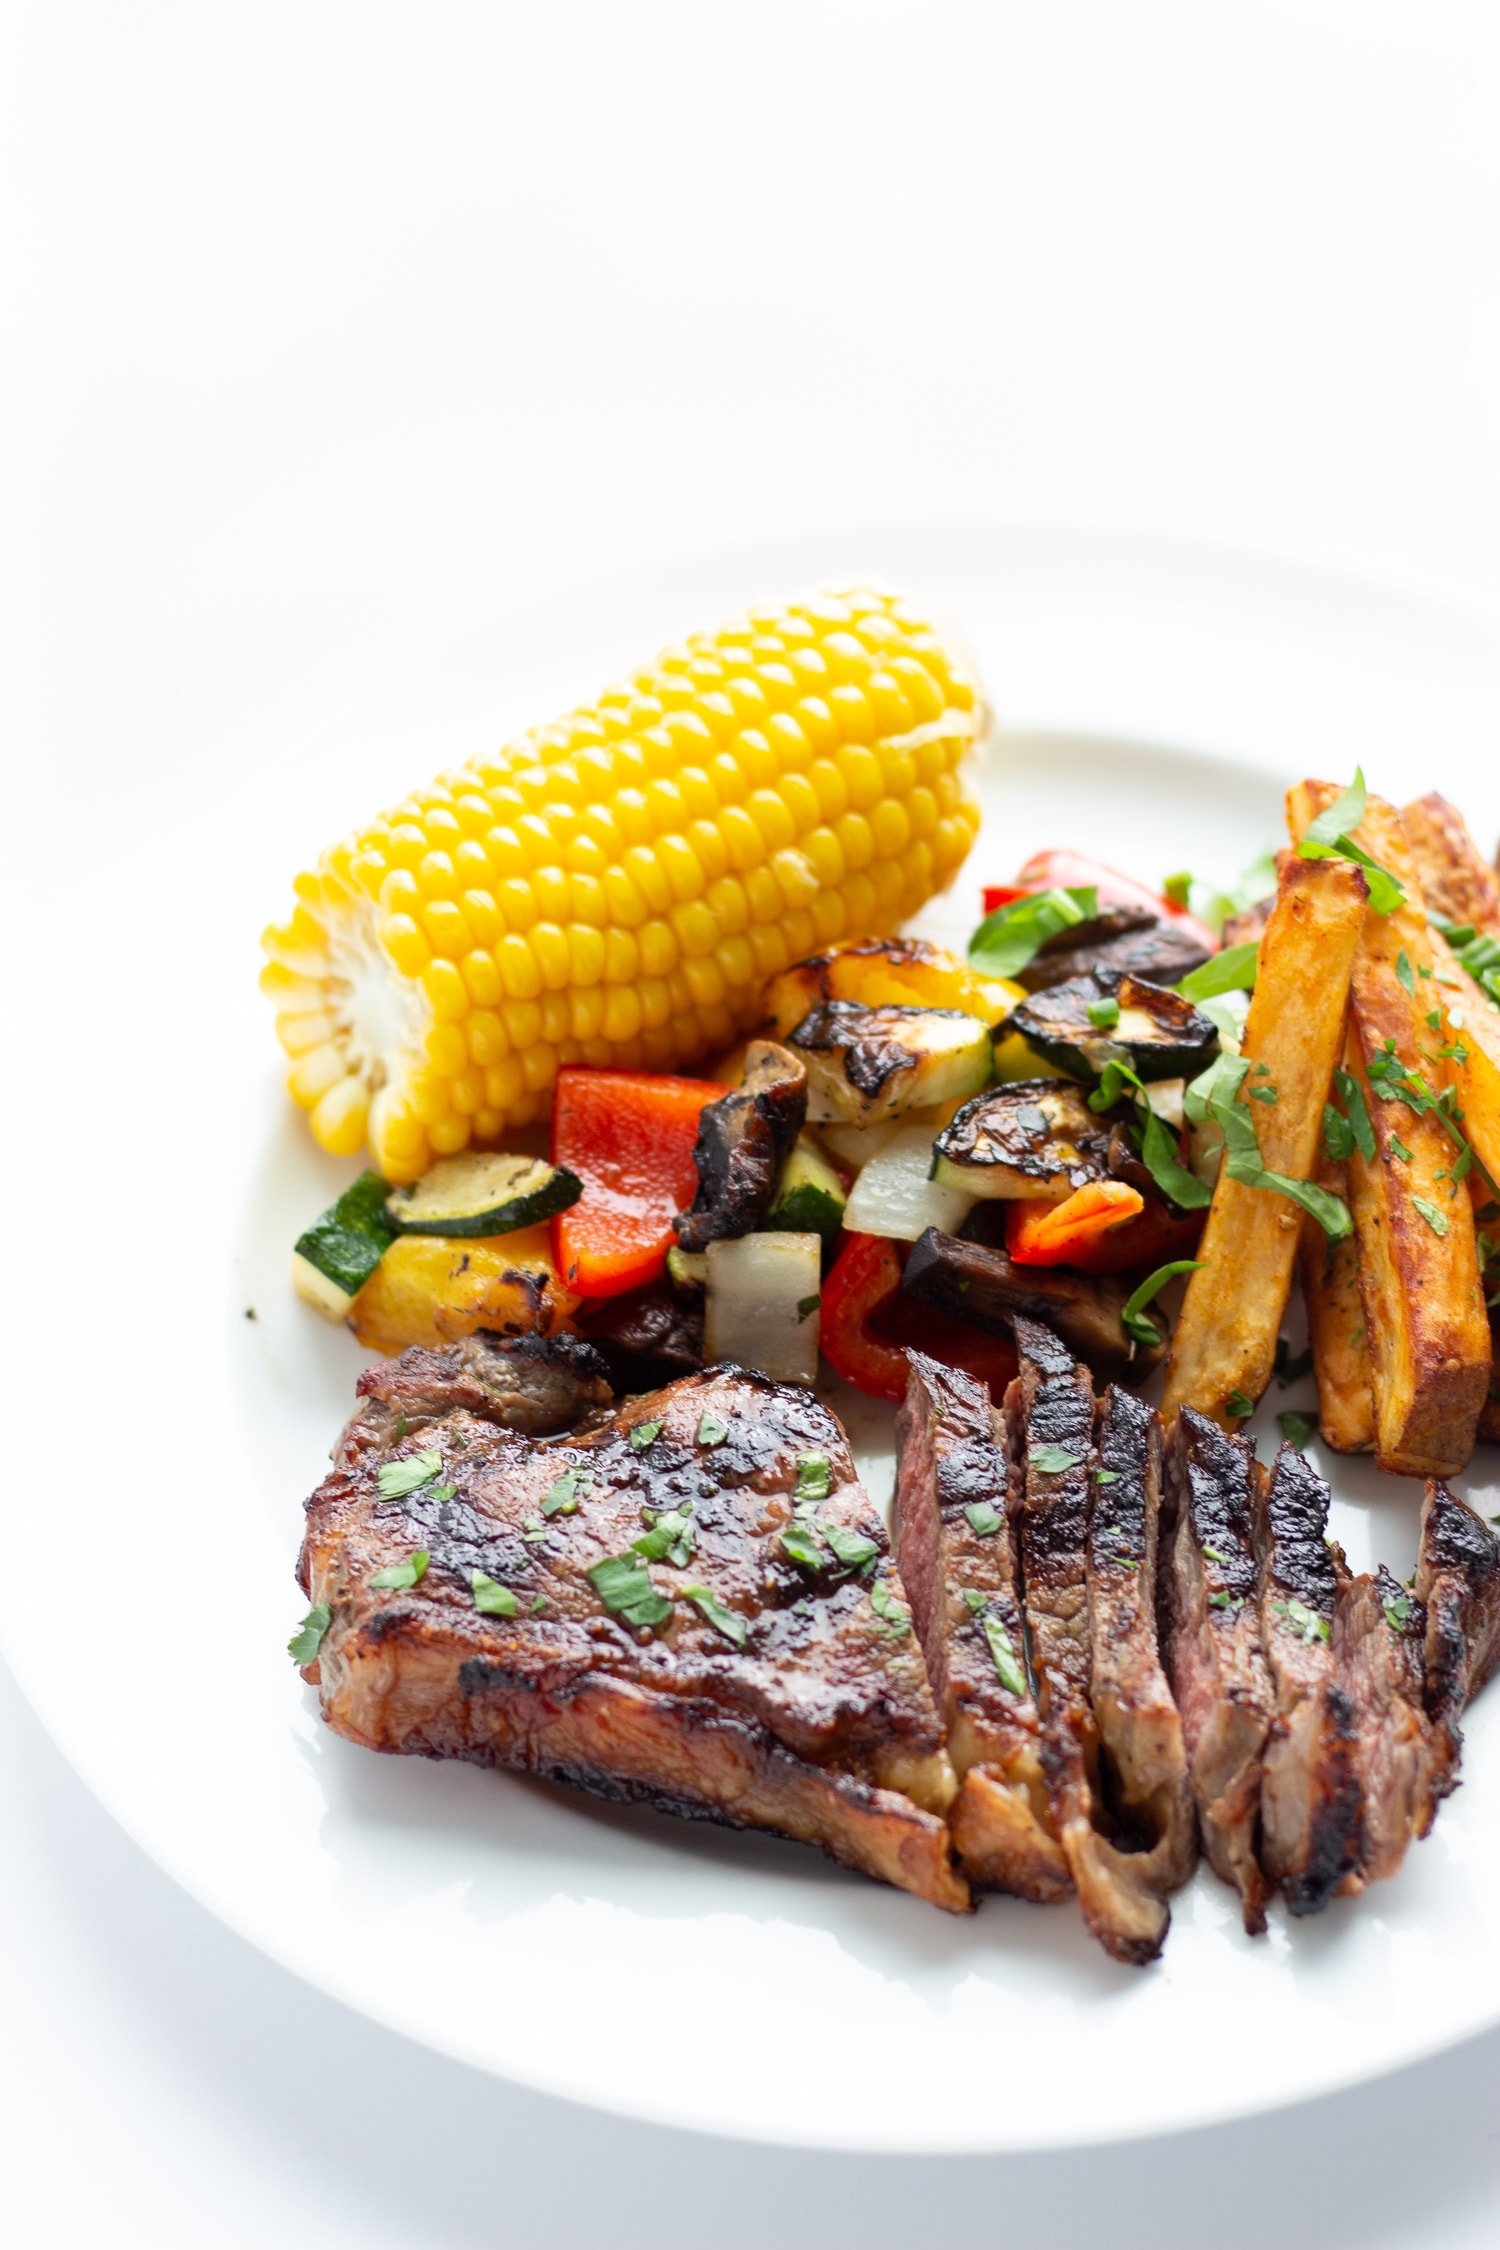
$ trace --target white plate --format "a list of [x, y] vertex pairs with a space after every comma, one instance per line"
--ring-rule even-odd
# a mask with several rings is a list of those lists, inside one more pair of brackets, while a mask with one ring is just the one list
[[[786, 1846], [678, 1824], [523, 1780], [360, 1753], [326, 1732], [283, 1651], [301, 1605], [290, 1577], [302, 1502], [350, 1400], [359, 1352], [288, 1296], [287, 1245], [346, 1171], [316, 1153], [282, 1097], [268, 1013], [254, 989], [258, 926], [283, 907], [289, 876], [331, 837], [432, 771], [585, 694], [664, 640], [750, 600], [852, 570], [873, 570], [941, 601], [965, 627], [1010, 730], [986, 777], [987, 822], [970, 872], [930, 926], [963, 933], [982, 877], [1003, 879], [1033, 846], [1065, 841], [1151, 878], [1183, 865], [1227, 877], [1278, 834], [1280, 785], [1307, 769], [1343, 779], [1361, 758], [1374, 785], [1399, 794], [1442, 782], [1491, 838], [1499, 824], [1500, 648], [1484, 631], [1383, 593], [1241, 558], [1118, 541], [974, 533], [829, 540], [711, 560], [397, 662], [381, 680], [297, 682], [308, 724], [289, 734], [228, 700], [218, 742], [139, 745], [57, 777], [58, 814], [84, 812], [65, 870], [40, 852], [10, 899], [38, 966], [10, 984], [12, 1054], [25, 1058], [27, 1146], [9, 1164], [8, 1265], [30, 1363], [13, 1398], [0, 1636], [32, 1700], [78, 1770], [160, 1864], [245, 1936], [354, 2007], [486, 2069], [620, 2112], [783, 2143], [932, 2151], [1037, 2148], [1171, 2128], [1291, 2101], [1414, 2058], [1500, 2018], [1500, 1699], [1474, 1716], [1463, 1790], [1397, 1881], [1315, 1923], [1245, 1939], [1228, 1894], [1204, 1873], [1178, 1903], [1164, 1961], [1144, 1974], [1109, 1965], [1071, 1913], [996, 1900], [955, 1921]], [[1378, 1552], [1404, 1573], [1413, 1554], [1417, 1487], [1333, 1463], [1337, 1528], [1359, 1565]], [[865, 1457], [879, 1499], [889, 1498], [889, 1452], [878, 1431]], [[1464, 1484], [1486, 1512], [1497, 1506], [1490, 1456]]]

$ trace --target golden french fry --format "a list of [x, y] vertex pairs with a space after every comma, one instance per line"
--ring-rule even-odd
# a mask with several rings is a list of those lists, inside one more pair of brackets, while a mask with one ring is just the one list
[[[1316, 1221], [1309, 1216], [1302, 1221], [1300, 1259], [1310, 1345], [1319, 1401], [1320, 1436], [1334, 1450], [1346, 1453], [1370, 1452], [1374, 1445], [1374, 1417], [1370, 1355], [1359, 1283], [1359, 1250], [1353, 1235], [1331, 1244]], [[1324, 1157], [1316, 1174], [1317, 1185], [1348, 1200], [1346, 1168]]]
[[[1360, 1287], [1371, 1359], [1377, 1464], [1412, 1475], [1445, 1476], [1460, 1470], [1469, 1457], [1489, 1382], [1490, 1338], [1479, 1273], [1472, 1205], [1455, 1174], [1461, 1151], [1437, 1114], [1371, 1091], [1371, 1065], [1383, 1084], [1388, 1053], [1435, 1095], [1448, 1083], [1428, 1022], [1436, 978], [1433, 939], [1423, 910], [1417, 866], [1395, 808], [1371, 796], [1353, 841], [1403, 885], [1406, 899], [1388, 916], [1368, 910], [1356, 952], [1350, 989], [1351, 1031], [1347, 1062], [1371, 1115], [1376, 1153], [1371, 1163], [1357, 1150], [1348, 1160], [1349, 1185], [1360, 1256]], [[1332, 784], [1307, 781], [1288, 793], [1288, 824], [1295, 841], [1341, 794]]]
[[[1323, 1111], [1342, 1044], [1351, 971], [1364, 920], [1367, 883], [1361, 871], [1347, 860], [1303, 861], [1287, 853], [1280, 864], [1277, 896], [1263, 935], [1243, 1050], [1251, 1068], [1239, 1093], [1254, 1121], [1266, 1169], [1302, 1183], [1310, 1180], [1317, 1162]], [[1236, 1419], [1229, 1406], [1258, 1400], [1272, 1374], [1276, 1342], [1293, 1275], [1302, 1215], [1290, 1198], [1231, 1178], [1224, 1167], [1218, 1176], [1198, 1256], [1201, 1268], [1190, 1277], [1172, 1345], [1161, 1412], [1168, 1422], [1185, 1403], [1230, 1429]]]

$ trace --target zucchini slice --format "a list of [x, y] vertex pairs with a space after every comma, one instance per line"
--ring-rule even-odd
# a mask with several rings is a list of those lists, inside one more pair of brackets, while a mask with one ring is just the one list
[[674, 1242], [667, 1251], [667, 1276], [673, 1291], [684, 1297], [701, 1299], [707, 1283], [708, 1263], [706, 1252], [689, 1252]]
[[384, 1206], [386, 1220], [392, 1231], [454, 1237], [486, 1237], [512, 1232], [541, 1223], [579, 1201], [583, 1185], [575, 1173], [537, 1158], [494, 1153], [461, 1155], [441, 1160], [414, 1182], [387, 1195]]
[[786, 1041], [807, 1069], [809, 1122], [886, 1123], [914, 1109], [968, 1098], [990, 1082], [993, 1049], [989, 1027], [977, 1017], [960, 1010], [889, 1005], [867, 1007], [855, 1002], [834, 1000], [823, 1003], [801, 1019]]
[[1030, 1080], [995, 1088], [968, 1103], [935, 1139], [932, 1178], [940, 1184], [980, 1197], [1061, 1200], [1085, 1183], [1110, 1176], [1111, 1122], [1091, 1111], [1082, 1092], [1064, 1080]]
[[376, 1269], [395, 1236], [385, 1217], [386, 1183], [374, 1171], [367, 1171], [297, 1240], [293, 1251], [292, 1276], [296, 1293], [330, 1320], [344, 1320], [359, 1291]]
[[847, 1196], [838, 1173], [806, 1135], [799, 1137], [783, 1169], [770, 1207], [760, 1224], [763, 1231], [816, 1233], [827, 1243], [843, 1225]]
[[1029, 995], [1005, 1021], [1004, 1034], [1018, 1034], [1050, 1062], [1080, 1078], [1097, 1077], [1111, 1059], [1127, 1061], [1143, 1081], [1195, 1077], [1213, 1061], [1220, 1047], [1216, 1025], [1180, 994], [1118, 970], [1098, 969]]

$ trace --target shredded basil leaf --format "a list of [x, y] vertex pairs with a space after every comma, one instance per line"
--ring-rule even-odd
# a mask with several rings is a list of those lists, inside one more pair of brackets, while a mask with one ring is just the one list
[[309, 1664], [317, 1657], [331, 1622], [331, 1612], [328, 1604], [320, 1602], [312, 1606], [288, 1642], [288, 1651], [296, 1664], [302, 1666]]
[[405, 1562], [388, 1566], [374, 1574], [369, 1581], [372, 1587], [384, 1589], [404, 1589], [418, 1584], [426, 1572], [430, 1558], [429, 1551], [417, 1548]]
[[1098, 893], [1094, 886], [1029, 894], [997, 908], [980, 924], [969, 941], [969, 963], [990, 976], [1010, 978], [1030, 963], [1046, 941], [1063, 929], [1092, 919], [1098, 914]]
[[1438, 1236], [1446, 1236], [1449, 1231], [1449, 1220], [1447, 1214], [1434, 1204], [1422, 1197], [1413, 1195], [1411, 1200], [1414, 1206], [1431, 1230]]
[[1141, 1282], [1122, 1308], [1121, 1321], [1126, 1333], [1134, 1341], [1151, 1348], [1161, 1343], [1162, 1335], [1156, 1324], [1145, 1313], [1145, 1308], [1175, 1276], [1198, 1270], [1202, 1261], [1178, 1260], [1162, 1265]]
[[859, 1569], [879, 1553], [878, 1542], [850, 1527], [820, 1519], [813, 1519], [816, 1529], [832, 1551], [837, 1561], [846, 1569]]
[[1231, 991], [1247, 991], [1254, 988], [1258, 967], [1259, 941], [1255, 940], [1225, 949], [1183, 977], [1175, 988], [1180, 995], [1194, 1004], [1203, 999], [1214, 998]]
[[513, 1592], [482, 1571], [475, 1569], [470, 1573], [470, 1581], [475, 1607], [480, 1613], [510, 1617], [517, 1615], [519, 1608], [518, 1598]]
[[549, 1488], [541, 1502], [542, 1515], [549, 1518], [557, 1514], [570, 1515], [576, 1511], [579, 1504], [580, 1488], [591, 1481], [591, 1472], [575, 1466], [562, 1473]]
[[681, 1588], [682, 1596], [696, 1605], [710, 1625], [737, 1648], [743, 1648], [746, 1643], [748, 1627], [743, 1616], [727, 1607], [707, 1586], [692, 1585]]
[[803, 1568], [813, 1571], [822, 1570], [825, 1558], [822, 1544], [816, 1532], [808, 1522], [794, 1521], [785, 1527], [780, 1536], [780, 1545], [789, 1558]]
[[1028, 1692], [1028, 1685], [1023, 1667], [1004, 1623], [990, 1612], [981, 1617], [981, 1627], [988, 1645], [996, 1673], [1002, 1686], [1015, 1697], [1024, 1697]]
[[628, 1623], [641, 1628], [653, 1627], [666, 1621], [672, 1613], [672, 1603], [657, 1592], [643, 1563], [630, 1554], [604, 1558], [589, 1568], [586, 1574], [603, 1604], [611, 1613], [623, 1616]]
[[818, 1501], [828, 1497], [833, 1483], [831, 1465], [826, 1455], [814, 1452], [801, 1456], [798, 1462], [793, 1497], [799, 1501]]
[[659, 1561], [669, 1559], [680, 1568], [691, 1558], [696, 1542], [696, 1529], [688, 1512], [675, 1508], [664, 1511], [644, 1534], [632, 1542], [632, 1552], [640, 1554], [648, 1560]]
[[442, 1468], [442, 1456], [437, 1450], [426, 1450], [400, 1460], [383, 1463], [376, 1476], [380, 1498], [390, 1500], [407, 1497], [434, 1478]]

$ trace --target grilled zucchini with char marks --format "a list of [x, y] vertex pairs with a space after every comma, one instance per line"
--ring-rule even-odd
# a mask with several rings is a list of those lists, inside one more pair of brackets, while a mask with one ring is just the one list
[[1020, 1033], [1040, 1055], [1077, 1077], [1097, 1077], [1108, 1061], [1125, 1059], [1144, 1082], [1197, 1076], [1218, 1054], [1218, 1034], [1214, 1023], [1179, 994], [1118, 970], [1101, 968], [1028, 996], [1007, 1019], [1001, 1034]]
[[982, 1197], [1031, 1198], [1059, 1202], [1085, 1183], [1110, 1176], [1111, 1123], [1091, 1110], [1082, 1092], [1067, 1082], [1037, 1078], [994, 1089], [969, 1102], [936, 1137], [933, 1176], [939, 1183]]

